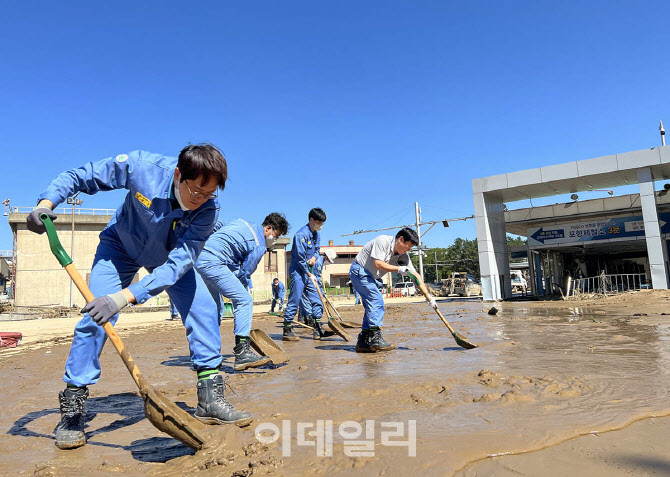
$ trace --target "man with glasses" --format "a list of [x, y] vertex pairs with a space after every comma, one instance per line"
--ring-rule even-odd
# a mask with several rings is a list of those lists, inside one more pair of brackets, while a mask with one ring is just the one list
[[[253, 299], [247, 290], [250, 286], [251, 277], [267, 250], [273, 247], [278, 238], [288, 232], [289, 226], [284, 214], [273, 212], [266, 216], [261, 225], [254, 224], [241, 219], [217, 223], [214, 231], [208, 239], [195, 265], [198, 274], [204, 281], [211, 295], [202, 306], [211, 310], [211, 328], [206, 337], [210, 346], [210, 353], [220, 359], [221, 339], [219, 328], [220, 320], [223, 310], [222, 296], [231, 300], [233, 305], [235, 345], [233, 349], [235, 359], [233, 368], [237, 371], [263, 366], [271, 360], [266, 356], [258, 356], [250, 347], [249, 335], [251, 328], [253, 309]], [[211, 374], [218, 373], [218, 363], [215, 368], [210, 369]], [[211, 418], [218, 419], [213, 411]]]
[[[141, 151], [136, 151], [91, 163], [62, 173], [39, 195], [37, 208], [27, 216], [27, 229], [40, 234], [46, 230], [38, 216], [45, 212], [54, 220], [58, 218], [52, 211], [67, 198], [78, 192], [90, 194], [115, 189], [128, 189], [124, 201], [101, 234], [90, 275], [90, 289], [96, 298], [83, 308], [84, 316], [76, 326], [64, 377], [67, 388], [59, 394], [61, 420], [56, 429], [56, 445], [63, 450], [85, 445], [85, 403], [89, 394], [88, 386], [97, 382], [101, 376], [100, 355], [105, 339], [103, 325], [107, 322], [115, 323], [120, 310], [132, 303], [141, 304], [165, 290], [175, 304], [185, 324], [194, 367], [198, 370], [216, 367], [221, 358], [209, 356], [205, 334], [210, 330], [201, 318], [208, 315], [209, 310], [198, 307], [197, 296], [207, 294], [207, 289], [198, 289], [193, 263], [201, 251], [216, 222], [218, 210], [214, 200], [217, 190], [223, 190], [227, 179], [227, 163], [222, 153], [211, 144], [185, 146], [177, 158]], [[223, 384], [218, 382], [217, 404], [227, 409], [228, 420], [242, 425], [251, 423], [250, 413], [234, 410], [223, 397]], [[135, 284], [131, 281], [143, 266], [150, 273]]]

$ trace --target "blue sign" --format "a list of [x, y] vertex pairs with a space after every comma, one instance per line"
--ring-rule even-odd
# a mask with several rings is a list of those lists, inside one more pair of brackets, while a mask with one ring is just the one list
[[[546, 245], [610, 239], [641, 236], [645, 235], [643, 216], [620, 217], [604, 220], [588, 221], [528, 228], [527, 233], [529, 246], [538, 245]], [[670, 213], [665, 212], [658, 215], [661, 234], [670, 233]]]

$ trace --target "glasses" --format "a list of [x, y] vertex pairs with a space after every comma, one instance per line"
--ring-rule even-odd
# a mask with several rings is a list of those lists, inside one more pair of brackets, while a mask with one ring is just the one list
[[190, 195], [193, 199], [201, 199], [208, 200], [216, 198], [218, 195], [217, 193], [209, 194], [204, 193], [195, 191], [192, 191], [185, 180], [183, 181]]

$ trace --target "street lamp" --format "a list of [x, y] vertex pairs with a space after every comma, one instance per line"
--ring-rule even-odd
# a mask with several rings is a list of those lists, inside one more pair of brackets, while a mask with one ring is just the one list
[[[81, 193], [77, 192], [76, 194], [69, 198], [67, 198], [67, 204], [72, 204], [72, 220], [71, 243], [71, 251], [70, 256], [73, 261], [74, 259], [74, 245], [75, 223], [75, 206], [81, 205], [84, 201], [76, 197]], [[70, 280], [70, 309], [74, 306], [73, 300], [74, 290], [74, 285], [72, 280]]]
[[8, 216], [8, 212], [10, 200], [9, 198], [7, 199], [5, 199], [2, 203], [5, 207], [3, 216]]

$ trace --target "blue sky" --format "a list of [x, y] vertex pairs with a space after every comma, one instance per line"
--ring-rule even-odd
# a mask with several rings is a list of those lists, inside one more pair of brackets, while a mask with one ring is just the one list
[[[209, 141], [223, 149], [229, 162], [230, 183], [221, 197], [221, 216], [259, 221], [273, 209], [286, 213], [294, 232], [305, 223], [309, 208], [320, 205], [328, 214], [322, 240], [349, 241], [341, 234], [414, 222], [414, 201], [419, 201], [426, 221], [472, 215], [471, 178], [659, 146], [658, 121], [665, 118], [668, 126], [668, 2], [580, 1], [523, 1], [507, 2], [405, 1], [271, 2], [171, 1], [113, 2], [67, 1], [1, 2], [0, 31], [3, 73], [0, 77], [0, 147], [3, 171], [0, 175], [0, 200], [10, 198], [13, 207], [28, 207], [58, 173], [91, 161], [138, 149], [174, 155], [187, 143]], [[432, 229], [423, 239], [430, 247], [447, 246], [457, 237], [476, 238], [474, 220]], [[115, 208], [123, 200], [120, 191], [84, 198], [84, 207]], [[11, 249], [11, 231], [4, 217], [0, 226], [0, 249]], [[364, 243], [375, 234], [353, 236], [357, 243]], [[552, 197], [533, 205], [559, 201]]]

